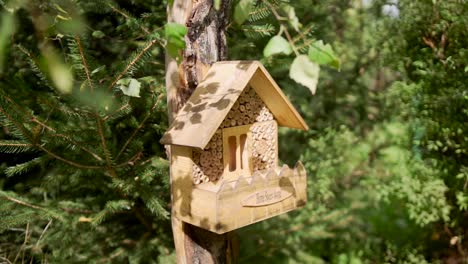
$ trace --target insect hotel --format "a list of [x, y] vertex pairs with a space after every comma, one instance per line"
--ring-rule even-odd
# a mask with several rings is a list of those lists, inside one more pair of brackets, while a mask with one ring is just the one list
[[184, 107], [180, 110], [172, 124], [161, 140], [161, 143], [171, 145], [171, 159], [173, 214], [180, 220], [220, 234], [290, 211], [306, 204], [306, 171], [299, 161], [293, 169], [285, 165], [280, 168], [278, 164], [278, 126], [307, 130], [307, 125], [260, 62], [254, 61], [228, 61], [213, 64]]

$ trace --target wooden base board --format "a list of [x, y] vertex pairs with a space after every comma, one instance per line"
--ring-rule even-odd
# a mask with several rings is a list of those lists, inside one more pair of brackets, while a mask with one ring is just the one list
[[305, 205], [307, 198], [306, 191], [307, 185], [306, 172], [302, 164], [299, 161], [293, 170], [285, 166], [276, 170], [269, 170], [261, 172], [256, 172], [252, 177], [246, 178], [241, 178], [234, 182], [226, 182], [216, 189], [212, 186], [194, 185], [191, 192], [185, 192], [177, 197], [182, 200], [174, 202], [175, 207], [173, 211], [176, 217], [183, 221], [219, 234], [231, 231], [296, 209]]

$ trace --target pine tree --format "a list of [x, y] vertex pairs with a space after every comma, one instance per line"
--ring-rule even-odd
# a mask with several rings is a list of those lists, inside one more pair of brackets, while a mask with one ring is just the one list
[[[89, 261], [120, 262], [126, 260], [149, 263], [172, 253], [168, 222], [169, 208], [168, 166], [164, 149], [158, 142], [158, 138], [166, 129], [167, 123], [164, 86], [160, 81], [164, 70], [157, 58], [163, 49], [162, 29], [152, 22], [165, 14], [163, 7], [153, 7], [150, 14], [142, 14], [140, 18], [135, 18], [123, 8], [112, 2], [81, 1], [76, 4], [69, 2], [58, 3], [50, 2], [26, 4], [14, 12], [21, 14], [31, 14], [31, 19], [17, 15], [18, 24], [28, 32], [18, 32], [7, 59], [15, 62], [12, 70], [6, 70], [0, 83], [0, 119], [5, 135], [0, 142], [0, 150], [8, 162], [0, 181], [0, 216], [0, 256], [14, 263], [18, 261], [55, 262], [59, 263]], [[125, 43], [112, 46], [118, 42], [121, 34], [125, 35]], [[93, 29], [86, 28], [80, 21], [86, 19]], [[44, 16], [56, 18], [42, 25]], [[110, 16], [104, 22], [99, 20], [103, 15]], [[45, 31], [44, 28], [52, 28], [52, 32]], [[116, 29], [104, 31], [109, 26]], [[28, 36], [35, 36], [32, 43]]]

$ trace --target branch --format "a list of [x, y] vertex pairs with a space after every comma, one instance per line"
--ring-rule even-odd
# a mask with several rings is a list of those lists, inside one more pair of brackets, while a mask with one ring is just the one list
[[0, 113], [1, 113], [11, 122], [20, 130], [21, 130], [21, 133], [32, 142], [34, 141], [28, 134], [29, 131], [21, 124], [20, 124], [13, 119], [1, 106], [0, 109]]
[[131, 67], [135, 65], [148, 50], [152, 48], [153, 45], [157, 43], [157, 41], [158, 40], [154, 39], [130, 62], [127, 66], [114, 80], [108, 88], [108, 90], [111, 90], [122, 77], [129, 71]]
[[123, 110], [130, 107], [130, 105], [131, 104], [127, 103], [123, 105], [118, 109], [114, 111], [115, 112], [109, 114], [102, 118], [102, 120], [105, 122], [106, 121], [114, 115]]
[[45, 148], [41, 145], [36, 145], [38, 148], [45, 152], [49, 155], [63, 162], [75, 167], [83, 169], [102, 169], [103, 167], [101, 166], [85, 165], [74, 162], [66, 159], [56, 154]]
[[111, 161], [111, 157], [108, 149], [107, 146], [104, 133], [103, 130], [102, 124], [102, 120], [98, 114], [96, 112], [96, 121], [98, 129], [98, 133], [104, 152], [105, 157], [107, 164], [107, 166], [111, 167], [112, 162]]
[[35, 205], [25, 202], [9, 196], [4, 195], [3, 198], [12, 202], [28, 207], [35, 209], [42, 210], [46, 210], [45, 208]]
[[281, 29], [283, 29], [287, 39], [293, 49], [294, 52], [296, 56], [300, 56], [299, 52], [298, 52], [293, 40], [290, 35], [288, 30], [287, 27], [284, 22], [286, 19], [278, 14], [278, 13], [274, 6], [269, 3], [268, 1], [264, 1], [265, 5], [266, 5], [269, 7], [273, 14], [276, 19], [280, 24]]
[[13, 147], [34, 147], [34, 145], [33, 144], [25, 143], [6, 143], [0, 142], [0, 146]]
[[154, 110], [162, 98], [163, 96], [163, 94], [161, 94], [157, 99], [153, 106], [139, 125], [133, 132], [132, 134], [125, 143], [121, 149], [116, 157], [116, 161], [118, 159], [125, 150], [127, 147], [131, 142], [139, 131], [141, 130], [148, 119], [151, 115]]
[[[92, 156], [99, 161], [103, 161], [103, 160], [100, 156], [93, 152], [88, 149], [72, 139], [68, 136], [63, 134], [54, 134], [50, 136], [52, 136], [59, 137], [64, 139], [70, 143], [76, 146], [82, 150], [86, 152]], [[32, 118], [34, 119], [32, 121], [40, 125], [44, 128], [55, 133], [57, 132], [56, 130], [48, 126], [40, 121], [36, 118]]]
[[77, 44], [78, 50], [79, 48], [80, 57], [82, 61], [84, 68], [86, 74], [87, 80], [89, 84], [91, 92], [95, 91], [91, 81], [91, 75], [89, 71], [89, 69], [86, 58], [85, 57], [82, 45], [79, 36], [75, 36], [75, 40]]
[[[108, 3], [108, 6], [115, 12], [121, 15], [127, 19], [130, 19], [131, 17], [123, 11], [119, 9], [112, 5], [113, 4]], [[150, 33], [150, 31], [145, 27], [141, 25], [140, 26], [140, 27], [145, 33], [149, 35]]]

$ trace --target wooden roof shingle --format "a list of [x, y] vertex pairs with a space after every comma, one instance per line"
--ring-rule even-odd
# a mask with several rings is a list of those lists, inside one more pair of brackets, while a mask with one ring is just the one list
[[292, 128], [307, 130], [308, 127], [303, 119], [289, 101], [265, 68], [259, 61], [224, 61], [215, 63], [211, 66], [204, 79], [197, 87], [185, 105], [179, 112], [168, 130], [163, 136], [160, 142], [163, 144], [178, 145], [186, 146], [204, 149], [244, 89], [250, 84], [272, 113], [279, 125]]

